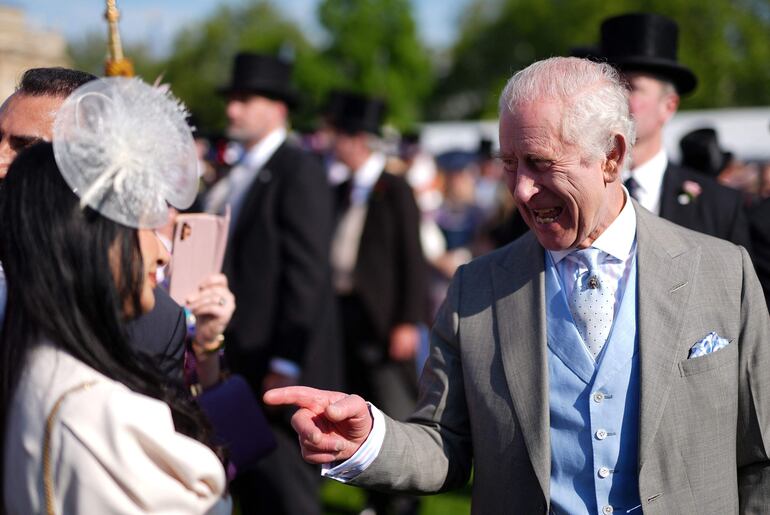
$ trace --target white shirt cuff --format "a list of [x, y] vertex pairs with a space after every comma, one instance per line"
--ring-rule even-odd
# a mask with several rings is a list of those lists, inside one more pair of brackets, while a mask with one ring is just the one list
[[373, 405], [367, 402], [373, 421], [373, 425], [370, 434], [355, 454], [345, 461], [323, 464], [321, 470], [321, 475], [341, 482], [346, 483], [353, 479], [366, 470], [377, 457], [383, 444], [386, 430], [385, 421], [382, 412]]
[[301, 369], [299, 365], [292, 361], [280, 358], [274, 358], [270, 360], [270, 368], [272, 372], [276, 373], [296, 379], [301, 375]]

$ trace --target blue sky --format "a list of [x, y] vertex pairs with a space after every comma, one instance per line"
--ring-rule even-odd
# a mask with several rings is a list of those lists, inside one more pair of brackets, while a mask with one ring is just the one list
[[[120, 28], [122, 37], [126, 42], [145, 41], [153, 48], [161, 52], [168, 48], [169, 42], [179, 27], [204, 17], [222, 3], [236, 5], [243, 0], [116, 0], [121, 14]], [[15, 5], [24, 9], [29, 23], [35, 28], [56, 30], [63, 33], [68, 39], [75, 39], [90, 31], [106, 30], [103, 15], [105, 2], [101, 0], [0, 0], [0, 3]], [[437, 48], [446, 47], [453, 41], [463, 9], [470, 0], [411, 0], [420, 35], [427, 44]], [[290, 18], [300, 24], [312, 40], [318, 40], [322, 33], [315, 19], [316, 7], [320, 0], [271, 0]]]

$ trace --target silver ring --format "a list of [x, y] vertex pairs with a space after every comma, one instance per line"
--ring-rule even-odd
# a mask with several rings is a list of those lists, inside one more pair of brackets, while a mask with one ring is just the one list
[[224, 306], [226, 303], [226, 299], [224, 297], [220, 297], [218, 303], [220, 306]]

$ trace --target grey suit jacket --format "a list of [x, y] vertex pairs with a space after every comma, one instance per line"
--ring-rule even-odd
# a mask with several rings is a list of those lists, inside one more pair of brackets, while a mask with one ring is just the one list
[[[694, 514], [767, 513], [770, 508], [770, 320], [757, 278], [746, 251], [732, 244], [673, 225], [636, 206], [638, 228], [638, 330], [640, 354], [640, 407], [639, 488], [644, 514]], [[407, 424], [386, 419], [386, 436], [380, 455], [354, 483], [378, 488], [430, 493], [462, 486], [474, 468], [472, 513], [547, 513], [549, 509], [550, 449], [544, 289], [544, 251], [530, 232], [508, 246], [472, 262], [458, 271], [433, 329], [431, 354], [422, 377], [418, 409]], [[712, 331], [732, 341], [725, 349], [688, 361], [689, 347]]]

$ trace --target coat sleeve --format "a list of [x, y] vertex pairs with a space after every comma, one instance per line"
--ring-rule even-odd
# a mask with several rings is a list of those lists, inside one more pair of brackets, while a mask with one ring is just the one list
[[208, 447], [175, 431], [170, 411], [164, 403], [109, 384], [99, 383], [88, 390], [70, 394], [59, 414], [59, 432], [53, 448], [54, 490], [58, 513], [186, 513], [191, 514], [230, 513], [230, 498], [223, 498], [225, 475], [221, 462]]
[[400, 286], [397, 290], [401, 296], [397, 301], [398, 311], [395, 319], [395, 323], [417, 323], [422, 322], [426, 319], [427, 286], [426, 277], [427, 269], [422, 250], [420, 239], [420, 213], [415, 200], [413, 192], [406, 182], [402, 182], [403, 188], [399, 191], [397, 211], [398, 223], [401, 232], [399, 254]]
[[770, 307], [770, 199], [767, 199], [752, 213], [750, 225], [752, 241], [753, 260], [756, 271], [765, 294], [766, 301]]
[[156, 301], [155, 306], [152, 310], [127, 324], [130, 344], [134, 350], [150, 358], [164, 375], [173, 381], [181, 382], [183, 378], [184, 342], [186, 334], [186, 327], [183, 310], [168, 294], [163, 288], [157, 287], [154, 291]]
[[472, 457], [469, 416], [466, 403], [458, 335], [459, 322], [458, 308], [462, 267], [450, 286], [446, 299], [438, 314], [431, 336], [431, 351], [420, 380], [420, 394], [416, 410], [407, 422], [398, 422], [386, 417], [386, 434], [380, 453], [373, 463], [350, 483], [380, 489], [424, 493], [434, 493], [463, 486], [469, 479]]
[[737, 441], [738, 445], [738, 482], [741, 514], [756, 514], [767, 513], [767, 508], [770, 504], [770, 318], [761, 289], [747, 252], [742, 248], [743, 268], [743, 284], [741, 308], [741, 322], [740, 391]]
[[747, 249], [752, 256], [753, 254], [753, 247], [751, 237], [749, 220], [742, 202], [742, 198], [738, 195], [738, 202], [736, 202], [734, 216], [733, 216], [728, 238], [730, 241]]

